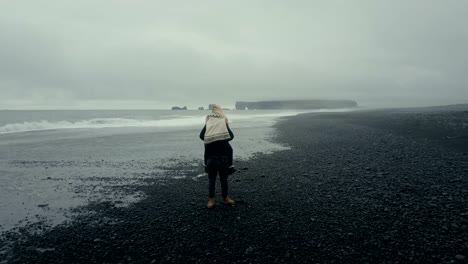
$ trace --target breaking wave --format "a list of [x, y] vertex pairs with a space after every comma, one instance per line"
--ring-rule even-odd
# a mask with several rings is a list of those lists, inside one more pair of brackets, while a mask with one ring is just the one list
[[160, 120], [149, 120], [125, 118], [98, 118], [73, 122], [69, 121], [59, 121], [53, 122], [45, 120], [38, 121], [9, 124], [0, 127], [0, 134], [21, 132], [25, 132], [47, 130], [70, 129], [86, 129], [109, 128], [136, 127], [178, 127], [195, 125], [199, 125], [204, 120], [199, 117], [189, 117], [187, 118], [166, 119]]
[[[111, 128], [140, 127], [175, 128], [201, 126], [205, 120], [205, 114], [201, 115], [172, 115], [160, 116], [159, 119], [153, 119], [149, 117], [142, 116], [134, 117], [108, 118], [98, 118], [86, 119], [78, 121], [69, 121], [65, 120], [59, 121], [51, 121], [45, 120], [24, 122], [12, 123], [0, 126], [0, 134], [38, 131], [49, 130], [72, 129], [88, 129]], [[329, 111], [348, 111], [344, 109], [339, 110], [324, 110], [302, 111], [287, 111], [270, 113], [251, 111], [253, 112], [245, 112], [243, 111], [226, 113], [230, 122], [237, 127], [255, 127], [270, 126], [276, 122], [277, 118], [285, 116], [292, 116], [303, 113]]]

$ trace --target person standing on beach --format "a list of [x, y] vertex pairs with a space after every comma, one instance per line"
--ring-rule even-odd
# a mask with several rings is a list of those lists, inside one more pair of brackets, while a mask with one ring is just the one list
[[204, 162], [205, 169], [208, 173], [209, 183], [209, 200], [207, 206], [209, 208], [213, 208], [216, 203], [214, 196], [215, 196], [215, 186], [217, 175], [219, 174], [221, 184], [223, 201], [229, 205], [233, 205], [234, 201], [228, 196], [228, 184], [227, 179], [229, 175], [237, 171], [233, 165], [233, 150], [229, 142], [234, 138], [234, 134], [229, 127], [228, 120], [219, 105], [214, 105], [212, 109], [212, 113], [207, 116], [205, 121], [205, 125], [200, 134], [200, 138], [204, 141], [205, 145]]

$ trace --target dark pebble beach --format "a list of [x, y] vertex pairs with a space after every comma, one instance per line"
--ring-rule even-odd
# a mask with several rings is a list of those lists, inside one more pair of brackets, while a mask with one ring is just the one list
[[[235, 163], [241, 170], [229, 177], [230, 196], [237, 202], [233, 207], [222, 204], [220, 194], [214, 209], [205, 209], [208, 198], [207, 177], [195, 179], [191, 177], [166, 181], [162, 184], [134, 187], [147, 194], [147, 198], [128, 207], [119, 207], [112, 203], [91, 204], [83, 209], [94, 213], [80, 216], [70, 224], [58, 226], [39, 235], [25, 229], [20, 233], [6, 232], [0, 241], [14, 240], [8, 251], [0, 254], [0, 263], [340, 263], [468, 263], [468, 106], [363, 111], [343, 113], [314, 113], [281, 119], [276, 125], [276, 141], [291, 148], [271, 154], [260, 154], [249, 160]], [[190, 169], [188, 164], [181, 164], [179, 169]], [[202, 172], [201, 166], [195, 171], [193, 176]]]

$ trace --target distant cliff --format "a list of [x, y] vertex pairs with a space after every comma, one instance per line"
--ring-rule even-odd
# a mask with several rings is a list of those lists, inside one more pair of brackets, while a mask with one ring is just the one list
[[248, 102], [244, 102], [240, 101], [236, 102], [236, 110], [243, 110], [248, 109], [252, 110], [254, 109], [261, 110], [287, 109], [325, 109], [348, 108], [357, 107], [357, 102], [350, 100], [280, 100], [276, 101], [270, 101]]

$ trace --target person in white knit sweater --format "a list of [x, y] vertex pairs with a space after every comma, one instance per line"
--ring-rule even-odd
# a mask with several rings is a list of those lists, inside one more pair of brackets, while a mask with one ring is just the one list
[[218, 104], [213, 106], [212, 113], [207, 116], [205, 121], [205, 125], [200, 134], [200, 138], [204, 141], [205, 150], [204, 157], [204, 162], [205, 170], [208, 174], [209, 182], [209, 200], [207, 206], [209, 208], [213, 208], [216, 202], [214, 197], [215, 195], [215, 184], [218, 173], [219, 175], [221, 185], [223, 201], [229, 205], [233, 205], [234, 201], [228, 196], [228, 183], [227, 179], [229, 175], [237, 171], [233, 165], [233, 150], [229, 142], [235, 137], [228, 125], [228, 121], [221, 108]]

